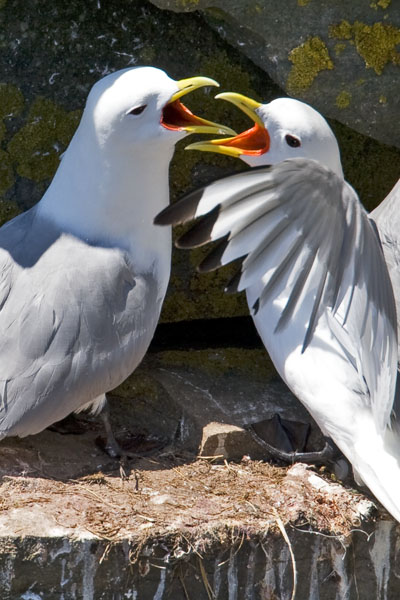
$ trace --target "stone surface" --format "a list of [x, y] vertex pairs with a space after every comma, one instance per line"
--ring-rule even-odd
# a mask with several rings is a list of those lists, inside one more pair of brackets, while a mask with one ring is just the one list
[[328, 116], [339, 120], [357, 130], [387, 143], [400, 146], [400, 132], [392, 125], [397, 122], [399, 108], [398, 88], [400, 61], [400, 8], [398, 3], [388, 0], [356, 1], [344, 3], [338, 0], [292, 0], [282, 3], [270, 0], [150, 0], [157, 6], [175, 11], [204, 11], [210, 24], [226, 39], [249, 57], [291, 95], [306, 100]]
[[[323, 445], [319, 430], [308, 413], [278, 377], [264, 349], [216, 348], [201, 350], [183, 350], [158, 352], [147, 356], [139, 372], [130, 379], [134, 382], [140, 380], [144, 372], [149, 381], [158, 383], [169, 398], [164, 401], [154, 403], [166, 407], [165, 418], [171, 408], [175, 415], [180, 415], [175, 434], [175, 441], [180, 443], [185, 449], [197, 452], [203, 438], [204, 429], [209, 423], [214, 422], [240, 428], [268, 419], [277, 414], [286, 419], [309, 423], [313, 430], [311, 443], [320, 449]], [[253, 442], [245, 453], [254, 458], [260, 458], [264, 455]], [[256, 450], [256, 455], [251, 454], [251, 450]], [[117, 388], [115, 395], [121, 394]]]
[[[48, 430], [24, 439], [5, 439], [0, 446], [0, 587], [2, 600], [168, 600], [207, 599], [232, 599], [263, 600], [271, 598], [290, 599], [293, 586], [291, 547], [298, 572], [297, 598], [398, 598], [399, 528], [385, 513], [360, 493], [329, 478], [326, 473], [299, 464], [289, 469], [251, 459], [261, 458], [258, 447], [246, 443], [244, 427], [278, 412], [285, 418], [308, 422], [309, 416], [278, 379], [262, 349], [217, 348], [197, 351], [160, 351], [150, 353], [134, 375], [115, 391], [110, 401], [112, 422], [118, 439], [137, 458], [119, 463], [101, 451], [102, 425], [85, 415], [63, 427], [65, 434]], [[212, 421], [219, 421], [218, 430], [240, 436], [238, 463], [215, 464], [213, 459], [196, 459], [198, 448]]]
[[[258, 535], [247, 535], [237, 532], [233, 544], [219, 544], [215, 540], [205, 555], [188, 551], [187, 547], [168, 548], [164, 540], [150, 538], [141, 561], [131, 565], [130, 553], [136, 546], [129, 540], [110, 545], [106, 540], [81, 539], [73, 542], [61, 537], [25, 538], [23, 543], [12, 537], [3, 539], [0, 566], [3, 600], [58, 600], [62, 598], [73, 600], [123, 600], [135, 598], [146, 600], [186, 600], [190, 597], [200, 600], [209, 600], [211, 590], [216, 600], [236, 599], [261, 600], [276, 598], [290, 600], [293, 586], [292, 565], [288, 547], [280, 534], [263, 532]], [[391, 522], [380, 521], [373, 532], [355, 531], [345, 545], [340, 538], [332, 538], [289, 530], [289, 537], [297, 562], [298, 574], [297, 597], [303, 599], [320, 598], [331, 600], [348, 598], [397, 600], [399, 590], [395, 573], [398, 563], [395, 528]], [[30, 577], [26, 569], [27, 559], [35, 582]], [[374, 534], [368, 539], [369, 532]]]
[[203, 427], [203, 435], [199, 452], [199, 456], [210, 457], [214, 457], [220, 460], [241, 460], [244, 456], [249, 455], [255, 458], [263, 458], [263, 452], [253, 440], [249, 432], [243, 428], [216, 422], [212, 422]]
[[[333, 600], [350, 598], [393, 600], [398, 599], [399, 528], [393, 521], [380, 518], [375, 521], [373, 505], [355, 493], [325, 479], [299, 464], [278, 476], [274, 470], [252, 462], [217, 466], [202, 461], [187, 465], [174, 462], [164, 463], [156, 457], [149, 461], [137, 459], [132, 470], [121, 480], [114, 471], [62, 482], [25, 474], [6, 476], [2, 469], [2, 510], [0, 514], [0, 583], [2, 600], [121, 600], [138, 598], [142, 600], [233, 599], [261, 600], [276, 598], [290, 600], [294, 586], [293, 569], [297, 571], [296, 598]], [[13, 494], [14, 509], [9, 503], [11, 489]]]

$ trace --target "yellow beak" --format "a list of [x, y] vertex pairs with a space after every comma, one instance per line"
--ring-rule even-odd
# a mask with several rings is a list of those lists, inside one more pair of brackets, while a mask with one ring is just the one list
[[172, 96], [169, 102], [170, 103], [174, 102], [183, 96], [193, 91], [202, 87], [211, 86], [219, 87], [218, 82], [208, 77], [198, 76], [194, 77], [183, 79], [176, 82], [178, 87], [178, 91]]
[[269, 135], [262, 120], [256, 111], [262, 104], [241, 94], [231, 92], [227, 92], [216, 95], [216, 99], [223, 99], [235, 105], [254, 121], [253, 127], [236, 136], [222, 139], [209, 140], [195, 143], [189, 145], [184, 149], [189, 150], [193, 149], [203, 151], [208, 151], [225, 154], [230, 156], [239, 157], [243, 154], [250, 155], [259, 155], [269, 150]]
[[232, 92], [226, 92], [219, 94], [214, 98], [225, 100], [235, 105], [246, 114], [250, 117], [250, 119], [262, 127], [264, 127], [263, 121], [255, 111], [262, 106], [262, 104], [252, 99], [241, 94], [236, 93]]
[[226, 135], [235, 135], [235, 131], [229, 127], [195, 116], [180, 100], [181, 97], [199, 88], [207, 86], [220, 86], [217, 82], [211, 78], [198, 76], [181, 80], [177, 82], [178, 90], [170, 99], [164, 108], [162, 117], [161, 124], [168, 129], [184, 131], [188, 133], [206, 133]]

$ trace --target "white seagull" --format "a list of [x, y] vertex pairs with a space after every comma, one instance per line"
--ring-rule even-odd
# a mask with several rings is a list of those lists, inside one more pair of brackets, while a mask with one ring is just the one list
[[[123, 381], [140, 363], [152, 338], [159, 316], [170, 273], [171, 232], [154, 226], [153, 217], [169, 203], [168, 170], [176, 142], [191, 132], [221, 133], [233, 131], [195, 116], [180, 101], [180, 97], [199, 87], [219, 85], [213, 80], [201, 76], [174, 82], [164, 71], [150, 67], [123, 69], [98, 81], [90, 92], [80, 124], [45, 195], [36, 206], [5, 224], [0, 230], [0, 438], [35, 434], [74, 411], [88, 408], [98, 413], [106, 403], [105, 394]], [[109, 442], [111, 453], [119, 452], [111, 437]]]
[[[313, 416], [325, 435], [331, 437], [352, 464], [356, 480], [364, 482], [392, 515], [400, 522], [400, 426], [393, 413], [397, 368], [397, 339], [396, 310], [392, 287], [376, 227], [361, 205], [354, 189], [344, 180], [337, 141], [324, 118], [308, 105], [293, 99], [281, 98], [264, 105], [238, 94], [226, 93], [219, 96], [239, 106], [254, 120], [254, 126], [236, 137], [193, 144], [188, 148], [216, 151], [241, 158], [255, 169], [225, 178], [189, 195], [163, 211], [155, 221], [160, 224], [183, 223], [197, 217], [203, 218], [177, 242], [180, 247], [193, 247], [222, 238], [221, 242], [202, 263], [199, 270], [211, 270], [239, 258], [243, 259], [239, 273], [227, 287], [231, 290], [245, 290], [256, 327], [280, 375]], [[390, 198], [385, 203], [394, 211]]]

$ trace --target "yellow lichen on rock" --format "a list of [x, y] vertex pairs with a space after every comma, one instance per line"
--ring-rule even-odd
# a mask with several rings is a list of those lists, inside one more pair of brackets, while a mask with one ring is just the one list
[[391, 63], [398, 65], [400, 64], [400, 55], [395, 48], [400, 42], [400, 29], [388, 24], [376, 23], [371, 27], [371, 26], [357, 22], [353, 25], [356, 48], [365, 61], [367, 68], [373, 68], [377, 74], [381, 74], [386, 64]]
[[342, 20], [342, 22], [338, 24], [332, 25], [329, 28], [329, 37], [342, 40], [348, 40], [352, 39], [353, 35], [353, 26], [346, 20]]
[[0, 119], [10, 116], [16, 116], [21, 113], [24, 105], [24, 99], [21, 91], [14, 85], [2, 82], [0, 85]]
[[288, 58], [293, 64], [287, 80], [287, 85], [288, 91], [292, 94], [296, 94], [305, 90], [310, 87], [317, 75], [324, 70], [332, 70], [334, 66], [326, 46], [322, 39], [318, 37], [311, 37], [300, 46], [293, 49], [290, 51]]
[[345, 109], [346, 108], [350, 105], [352, 96], [350, 95], [352, 94], [347, 91], [342, 90], [344, 91], [340, 92], [336, 98], [336, 106], [341, 109]]
[[350, 40], [354, 41], [357, 51], [364, 60], [367, 68], [372, 68], [378, 76], [382, 74], [384, 67], [389, 63], [400, 65], [400, 55], [396, 48], [400, 41], [400, 29], [391, 25], [380, 22], [369, 25], [357, 21], [352, 25], [346, 21], [342, 21], [340, 24], [331, 26], [329, 30], [330, 37], [342, 40]]
[[3, 196], [6, 191], [11, 188], [15, 181], [14, 174], [10, 157], [8, 153], [2, 149], [0, 149], [0, 196]]
[[312, 0], [297, 0], [298, 6], [307, 6], [311, 1]]
[[199, 4], [199, 0], [178, 0], [177, 4], [181, 7], [186, 8], [190, 8], [195, 7]]
[[387, 9], [391, 3], [391, 0], [373, 0], [370, 5], [370, 7], [376, 10], [378, 10], [378, 8]]
[[[16, 216], [21, 213], [21, 209], [19, 208], [15, 202], [5, 201], [7, 200], [0, 200], [0, 227], [2, 225]], [[1, 172], [1, 166], [0, 169]]]
[[346, 44], [342, 42], [337, 42], [339, 43], [335, 44], [334, 48], [336, 56], [339, 56], [346, 48]]
[[67, 112], [47, 98], [38, 98], [32, 105], [29, 111], [26, 124], [17, 132], [8, 145], [8, 150], [13, 161], [16, 165], [17, 173], [21, 176], [39, 182], [52, 177], [58, 167], [60, 154], [65, 148], [69, 142], [79, 122], [81, 111]]

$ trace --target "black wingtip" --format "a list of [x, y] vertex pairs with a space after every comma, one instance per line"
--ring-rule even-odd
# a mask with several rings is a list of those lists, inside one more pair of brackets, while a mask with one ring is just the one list
[[181, 236], [175, 243], [176, 247], [183, 249], [195, 248], [203, 245], [211, 241], [212, 241], [212, 231], [218, 218], [221, 206], [218, 205], [211, 211], [197, 222], [192, 228]]
[[198, 206], [204, 192], [204, 188], [201, 188], [186, 195], [173, 204], [171, 204], [157, 214], [153, 221], [154, 224], [163, 226], [168, 225], [176, 225], [185, 223], [191, 220], [195, 217]]
[[239, 286], [242, 274], [241, 266], [241, 264], [239, 269], [231, 279], [228, 283], [225, 288], [225, 292], [230, 294], [237, 293], [239, 290]]
[[258, 298], [255, 303], [254, 303], [252, 308], [254, 317], [258, 313], [260, 306], [260, 299]]
[[201, 273], [213, 271], [223, 266], [222, 257], [229, 243], [228, 239], [229, 235], [228, 233], [223, 239], [204, 259], [197, 268], [198, 272], [202, 272]]
[[168, 209], [170, 208], [168, 205], [168, 207], [156, 215], [156, 216], [153, 221], [153, 224], [156, 225], [163, 226], [167, 225], [171, 225], [172, 223], [170, 219]]

